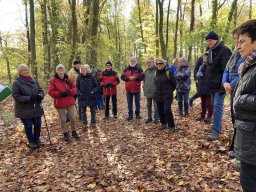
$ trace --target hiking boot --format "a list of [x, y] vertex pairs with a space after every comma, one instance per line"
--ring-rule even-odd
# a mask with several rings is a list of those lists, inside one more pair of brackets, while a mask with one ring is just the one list
[[204, 122], [209, 124], [210, 122], [211, 124], [211, 119], [212, 118], [208, 117], [204, 119]]
[[133, 119], [133, 117], [131, 116], [130, 116], [125, 119], [129, 121]]
[[82, 124], [82, 127], [85, 131], [88, 127], [88, 125], [86, 124]]
[[214, 141], [219, 139], [219, 133], [213, 130], [212, 131], [211, 136], [210, 134], [207, 138], [208, 141]]
[[80, 138], [76, 131], [72, 131], [72, 136], [76, 139], [80, 139]]
[[240, 170], [241, 166], [241, 162], [239, 161], [237, 162], [236, 162], [231, 166], [234, 168]]
[[160, 128], [160, 130], [163, 130], [167, 128], [167, 125], [166, 124], [162, 124]]
[[141, 119], [142, 117], [138, 115], [136, 115], [136, 119]]
[[94, 128], [96, 128], [96, 123], [91, 123], [91, 127]]
[[35, 149], [39, 146], [37, 144], [33, 142], [29, 142], [28, 146], [30, 147], [28, 148]]
[[204, 119], [204, 117], [200, 116], [201, 117], [198, 117], [194, 120], [199, 121], [205, 120]]
[[172, 133], [176, 132], [175, 131], [175, 127], [169, 127], [169, 131]]
[[152, 119], [147, 119], [145, 122], [145, 124], [148, 124], [152, 122]]
[[183, 116], [185, 117], [189, 117], [189, 113], [187, 113]]
[[39, 147], [43, 144], [40, 142], [42, 141], [38, 140], [34, 142], [36, 143], [35, 144]]
[[154, 124], [158, 124], [159, 120], [154, 120]]
[[63, 139], [66, 141], [69, 141], [69, 136], [67, 132], [65, 132], [64, 135]]
[[233, 159], [235, 158], [235, 155], [233, 150], [229, 152], [229, 157]]
[[117, 115], [113, 115], [113, 118], [118, 118]]

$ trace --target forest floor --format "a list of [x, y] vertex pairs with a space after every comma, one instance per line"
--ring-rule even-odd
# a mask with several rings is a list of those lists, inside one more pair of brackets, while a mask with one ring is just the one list
[[229, 101], [225, 101], [223, 124], [223, 130], [220, 141], [207, 142], [206, 137], [210, 132], [210, 125], [193, 120], [199, 115], [200, 105], [200, 99], [194, 102], [194, 106], [190, 110], [190, 116], [186, 118], [179, 117], [177, 111], [177, 100], [173, 104], [173, 111], [176, 124], [178, 130], [171, 135], [167, 130], [161, 131], [154, 124], [145, 125], [146, 113], [146, 101], [143, 95], [141, 102], [142, 120], [133, 119], [129, 123], [126, 119], [127, 113], [127, 106], [124, 87], [121, 83], [118, 94], [118, 119], [111, 118], [103, 121], [104, 110], [97, 111], [97, 128], [86, 131], [82, 130], [81, 123], [77, 122], [77, 129], [81, 138], [79, 141], [72, 139], [68, 142], [63, 141], [59, 120], [51, 98], [47, 95], [43, 103], [53, 145], [49, 144], [45, 125], [43, 122], [41, 138], [44, 146], [32, 152], [27, 146], [27, 141], [21, 124], [7, 115], [13, 112], [13, 101], [10, 97], [0, 105], [0, 191], [109, 191], [207, 191], [220, 191], [229, 192], [241, 191], [239, 180], [239, 172], [231, 166], [235, 162], [228, 157], [228, 148], [233, 131], [230, 118]]

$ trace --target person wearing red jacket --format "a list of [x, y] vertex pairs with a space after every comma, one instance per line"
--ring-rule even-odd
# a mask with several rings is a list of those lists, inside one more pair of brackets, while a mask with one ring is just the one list
[[133, 97], [135, 97], [135, 104], [136, 108], [135, 113], [137, 119], [141, 119], [140, 112], [140, 97], [141, 85], [141, 81], [143, 81], [144, 77], [144, 73], [142, 69], [138, 66], [136, 57], [135, 56], [131, 56], [133, 57], [130, 57], [130, 62], [128, 67], [123, 70], [121, 78], [124, 82], [125, 80], [125, 86], [127, 95], [128, 111], [128, 117], [127, 119], [128, 121], [132, 119], [133, 117]]
[[106, 100], [105, 107], [105, 118], [106, 120], [109, 116], [109, 105], [110, 97], [112, 97], [112, 109], [113, 117], [116, 118], [117, 118], [117, 91], [116, 87], [120, 82], [118, 75], [113, 69], [112, 71], [112, 63], [109, 61], [105, 64], [106, 68], [101, 74], [99, 80], [100, 78], [100, 85], [103, 89], [103, 94], [105, 97], [105, 102]]
[[50, 83], [48, 89], [48, 93], [54, 100], [54, 106], [57, 110], [59, 115], [60, 120], [63, 131], [64, 136], [64, 140], [68, 142], [69, 138], [66, 121], [66, 111], [67, 111], [70, 118], [71, 125], [72, 135], [75, 139], [79, 139], [79, 137], [76, 131], [75, 124], [75, 103], [74, 96], [76, 93], [77, 89], [75, 85], [73, 80], [70, 78], [68, 76], [65, 72], [65, 68], [63, 64], [58, 64], [56, 67], [56, 73], [52, 79], [51, 77]]

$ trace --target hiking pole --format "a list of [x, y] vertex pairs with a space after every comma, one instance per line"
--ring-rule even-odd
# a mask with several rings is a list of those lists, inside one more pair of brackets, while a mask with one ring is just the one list
[[44, 118], [47, 131], [49, 140], [50, 141], [50, 145], [52, 145], [51, 141], [50, 134], [47, 121], [46, 118], [44, 110], [44, 109], [41, 105], [42, 111], [43, 109], [43, 114]]

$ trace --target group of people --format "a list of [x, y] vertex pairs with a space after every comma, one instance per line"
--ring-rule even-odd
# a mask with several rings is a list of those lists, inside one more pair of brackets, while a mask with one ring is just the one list
[[[134, 114], [136, 119], [141, 119], [140, 111], [141, 83], [147, 103], [147, 115], [146, 124], [154, 122], [156, 124], [160, 121], [162, 130], [168, 128], [171, 133], [175, 132], [175, 124], [172, 111], [173, 94], [175, 90], [178, 103], [179, 115], [187, 117], [189, 113], [189, 105], [193, 106], [193, 100], [199, 97], [201, 98], [201, 114], [196, 120], [204, 120], [207, 124], [212, 121], [211, 134], [207, 137], [208, 141], [214, 141], [219, 139], [222, 127], [223, 106], [226, 93], [231, 94], [231, 114], [234, 131], [233, 140], [230, 149], [235, 157], [241, 161], [240, 179], [244, 191], [249, 192], [256, 191], [256, 80], [256, 20], [248, 20], [235, 28], [232, 32], [236, 45], [233, 53], [220, 41], [218, 35], [212, 31], [204, 37], [207, 44], [206, 52], [197, 59], [194, 70], [194, 79], [196, 83], [197, 93], [189, 98], [191, 70], [185, 57], [176, 58], [170, 67], [164, 59], [154, 59], [150, 56], [146, 60], [147, 68], [144, 72], [138, 65], [136, 57], [132, 56], [127, 67], [123, 71], [121, 77], [125, 84], [128, 112], [127, 121], [133, 120]], [[96, 127], [96, 107], [98, 98], [104, 95], [105, 113], [104, 120], [110, 118], [109, 109], [110, 98], [112, 102], [112, 110], [113, 118], [117, 118], [117, 87], [120, 82], [118, 75], [113, 69], [110, 61], [106, 62], [104, 71], [97, 77], [90, 72], [90, 66], [86, 64], [82, 65], [80, 61], [74, 61], [74, 67], [67, 73], [64, 65], [58, 63], [55, 75], [51, 78], [48, 89], [48, 93], [54, 100], [54, 105], [58, 112], [65, 141], [70, 139], [67, 127], [67, 121], [71, 122], [72, 137], [79, 139], [76, 129], [76, 110], [81, 119], [83, 128], [87, 130], [88, 124], [86, 112], [88, 106], [90, 109], [91, 116], [90, 127]], [[45, 95], [37, 80], [29, 75], [29, 69], [27, 65], [21, 63], [18, 67], [18, 77], [13, 84], [12, 94], [15, 101], [15, 115], [23, 122], [30, 148], [35, 148], [40, 146], [41, 117], [43, 113], [41, 103]], [[133, 108], [133, 100], [135, 100], [135, 114]], [[78, 104], [76, 109], [76, 99]]]

